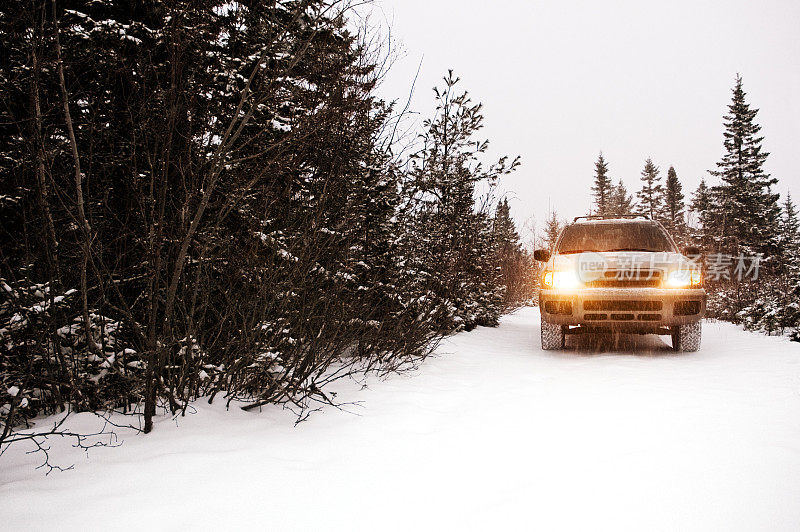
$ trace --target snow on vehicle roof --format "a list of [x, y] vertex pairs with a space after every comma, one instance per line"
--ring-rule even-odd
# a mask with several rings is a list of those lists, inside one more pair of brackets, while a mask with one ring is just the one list
[[651, 224], [655, 223], [654, 221], [646, 218], [594, 218], [590, 219], [579, 219], [574, 221], [573, 223], [578, 224], [590, 224], [613, 223], [644, 223]]

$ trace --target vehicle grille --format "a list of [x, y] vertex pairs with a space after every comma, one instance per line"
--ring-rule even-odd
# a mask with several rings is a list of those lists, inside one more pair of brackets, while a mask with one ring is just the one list
[[662, 310], [662, 301], [638, 300], [587, 300], [583, 302], [584, 314], [584, 319], [588, 321], [602, 321], [606, 320], [619, 321], [659, 321], [663, 316], [659, 313], [654, 313]]
[[662, 308], [662, 301], [638, 300], [587, 300], [583, 302], [583, 309], [586, 311], [597, 311], [601, 310], [606, 311], [660, 311]]
[[661, 320], [662, 316], [659, 314], [639, 314], [637, 318], [640, 321], [657, 321]]
[[585, 313], [583, 317], [584, 321], [603, 321], [607, 320], [618, 321], [659, 321], [663, 318], [661, 314], [643, 314], [621, 313], [611, 313], [610, 315], [606, 313]]
[[603, 288], [610, 287], [614, 288], [623, 287], [661, 287], [662, 272], [658, 270], [606, 270], [600, 279], [585, 282], [587, 287], [596, 288]]
[[609, 316], [611, 320], [623, 321], [627, 321], [635, 319], [635, 315], [626, 313], [622, 314], [617, 313], [613, 313]]

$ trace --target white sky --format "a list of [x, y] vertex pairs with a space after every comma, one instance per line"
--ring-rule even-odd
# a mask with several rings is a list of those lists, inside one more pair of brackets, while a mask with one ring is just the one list
[[639, 188], [639, 174], [648, 155], [660, 167], [663, 178], [669, 166], [674, 165], [688, 198], [722, 153], [722, 121], [737, 71], [742, 74], [749, 103], [757, 109], [769, 157], [765, 169], [780, 179], [779, 192], [790, 190], [800, 201], [800, 177], [796, 157], [800, 139], [800, 1], [646, 1], [404, 0], [378, 0], [374, 21], [390, 26], [392, 40], [403, 49], [380, 90], [383, 98], [405, 101], [420, 60], [422, 64], [411, 107], [427, 119], [433, 107], [433, 88], [450, 67], [463, 80], [459, 85], [484, 104], [485, 126], [482, 137], [490, 139], [492, 155], [522, 155], [522, 167], [502, 183], [518, 225], [534, 214], [540, 225], [550, 206], [565, 218], [585, 214], [590, 204], [589, 189], [598, 152], [603, 151], [613, 180], [623, 179], [631, 193]]

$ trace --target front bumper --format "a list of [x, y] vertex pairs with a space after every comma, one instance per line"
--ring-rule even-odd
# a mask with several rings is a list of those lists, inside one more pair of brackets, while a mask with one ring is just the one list
[[549, 323], [571, 326], [640, 330], [651, 330], [696, 322], [702, 318], [706, 309], [706, 294], [704, 289], [625, 288], [579, 288], [571, 290], [541, 289], [539, 296], [539, 303], [543, 319]]

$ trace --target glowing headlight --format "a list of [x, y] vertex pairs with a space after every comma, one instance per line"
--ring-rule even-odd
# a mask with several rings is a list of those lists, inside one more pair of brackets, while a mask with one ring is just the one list
[[546, 287], [556, 289], [569, 289], [579, 287], [579, 280], [574, 272], [546, 272], [544, 276], [543, 282]]
[[685, 270], [676, 270], [669, 273], [666, 280], [666, 285], [669, 287], [678, 288], [694, 286], [699, 286], [701, 283], [701, 274], [700, 270]]

